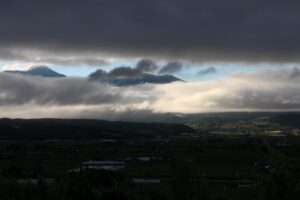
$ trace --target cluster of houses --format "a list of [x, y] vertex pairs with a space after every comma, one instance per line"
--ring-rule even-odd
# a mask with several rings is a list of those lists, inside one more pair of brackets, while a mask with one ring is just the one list
[[170, 157], [152, 156], [144, 156], [140, 157], [125, 157], [119, 160], [93, 160], [85, 161], [81, 163], [80, 167], [73, 169], [72, 169], [67, 172], [79, 172], [82, 170], [89, 170], [87, 169], [98, 170], [117, 171], [123, 169], [126, 165], [126, 164], [134, 162], [146, 162], [165, 161], [170, 161], [174, 158]]
[[83, 170], [90, 170], [88, 169], [97, 170], [104, 170], [113, 171], [117, 171], [125, 167], [125, 162], [123, 161], [98, 161], [91, 160], [83, 162], [82, 162], [80, 167], [78, 168], [69, 170], [68, 172], [79, 172]]

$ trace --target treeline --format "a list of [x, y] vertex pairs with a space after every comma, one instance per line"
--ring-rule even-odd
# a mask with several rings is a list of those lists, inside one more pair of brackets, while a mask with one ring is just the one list
[[185, 132], [193, 132], [193, 129], [185, 125], [181, 124], [155, 123], [140, 123], [132, 122], [110, 121], [97, 120], [77, 119], [0, 119], [0, 139], [76, 139], [85, 138], [89, 139], [107, 137], [131, 137], [140, 136], [146, 137], [176, 135]]

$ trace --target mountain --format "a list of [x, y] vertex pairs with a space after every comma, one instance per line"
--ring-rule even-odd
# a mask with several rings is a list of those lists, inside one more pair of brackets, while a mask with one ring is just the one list
[[7, 73], [17, 74], [33, 76], [51, 77], [56, 78], [62, 77], [66, 77], [65, 75], [58, 73], [55, 71], [46, 66], [34, 66], [25, 71], [15, 70], [11, 70], [3, 71]]
[[141, 84], [149, 83], [156, 84], [162, 84], [169, 83], [177, 81], [182, 81], [180, 82], [184, 81], [172, 75], [167, 74], [165, 75], [157, 75], [146, 73], [141, 73], [140, 75], [132, 77], [121, 77], [101, 76], [94, 76], [94, 75], [96, 72], [89, 75], [89, 79], [94, 81], [98, 81], [115, 85], [120, 86], [125, 86]]

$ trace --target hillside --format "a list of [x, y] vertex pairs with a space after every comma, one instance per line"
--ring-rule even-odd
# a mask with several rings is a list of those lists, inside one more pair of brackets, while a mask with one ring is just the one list
[[94, 120], [72, 119], [0, 119], [0, 138], [3, 139], [69, 139], [88, 138], [86, 139], [95, 138], [103, 138], [126, 137], [141, 136], [146, 137], [175, 135], [184, 132], [191, 132], [194, 130], [186, 125], [178, 124], [156, 123], [145, 123], [110, 121]]

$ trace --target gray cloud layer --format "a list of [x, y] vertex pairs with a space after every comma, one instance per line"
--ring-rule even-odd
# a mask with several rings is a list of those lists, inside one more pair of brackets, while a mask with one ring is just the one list
[[112, 88], [107, 88], [98, 84], [94, 84], [85, 80], [86, 79], [78, 78], [50, 79], [39, 77], [36, 78], [32, 77], [27, 77], [20, 75], [12, 75], [4, 73], [0, 73], [0, 105], [4, 106], [11, 105], [19, 105], [23, 104], [32, 103], [40, 105], [66, 105], [89, 104], [98, 104], [113, 103], [118, 102], [122, 98], [119, 93]]
[[[100, 66], [107, 65], [110, 63], [103, 57], [97, 57], [97, 55], [89, 53], [79, 52], [75, 53], [61, 52], [53, 52], [37, 50], [33, 50], [29, 47], [17, 48], [19, 47], [11, 48], [6, 48], [3, 45], [0, 49], [0, 58], [9, 61], [16, 61], [31, 62], [40, 63], [53, 64], [67, 66], [72, 66], [85, 65], [98, 67]], [[1, 42], [1, 35], [0, 40]]]
[[[153, 57], [184, 59], [199, 61], [233, 61], [256, 62], [260, 61], [273, 62], [299, 62], [300, 39], [299, 35], [300, 19], [300, 2], [296, 0], [281, 1], [277, 0], [253, 0], [249, 1], [233, 0], [222, 1], [218, 0], [207, 0], [203, 1], [193, 0], [189, 1], [179, 0], [155, 0], [149, 1], [131, 0], [127, 1], [119, 0], [104, 1], [88, 0], [84, 1], [76, 0], [71, 1], [63, 0], [29, 0], [25, 1], [19, 0], [12, 0], [0, 2], [0, 46], [3, 51], [17, 48], [42, 50], [41, 56], [47, 56], [47, 51], [57, 55], [67, 52], [76, 54], [81, 53], [106, 54], [116, 56], [142, 57], [146, 56]], [[25, 53], [11, 55], [16, 59]], [[1, 57], [10, 56], [3, 53]], [[96, 61], [85, 61], [92, 64]]]
[[169, 112], [182, 113], [186, 113], [232, 111], [275, 111], [300, 110], [300, 75], [295, 76], [295, 71], [299, 71], [298, 68], [287, 70], [277, 70], [248, 74], [236, 74], [229, 77], [218, 80], [213, 80], [187, 83], [183, 82], [177, 82], [168, 84], [158, 85], [145, 84], [136, 86], [124, 87], [118, 87], [96, 82], [91, 82], [83, 78], [76, 78], [52, 79], [37, 77], [29, 77], [0, 73], [0, 117], [75, 117], [117, 119], [128, 116], [140, 115], [146, 118], [146, 116], [154, 116], [158, 113], [165, 113]]

